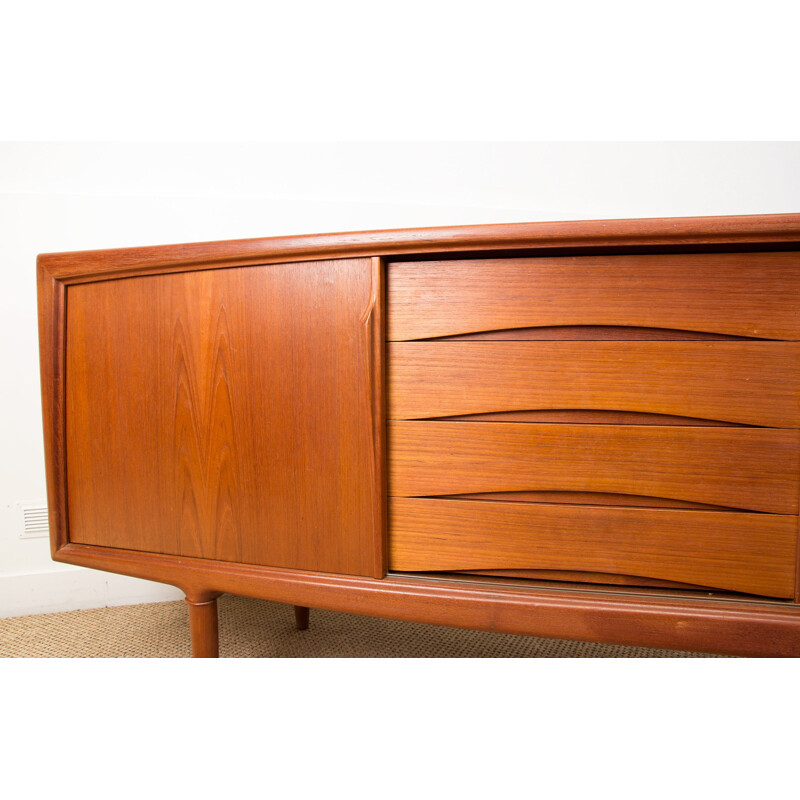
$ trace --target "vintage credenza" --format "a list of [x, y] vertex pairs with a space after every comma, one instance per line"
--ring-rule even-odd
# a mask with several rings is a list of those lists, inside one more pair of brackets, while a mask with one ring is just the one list
[[744, 655], [799, 656], [798, 525], [800, 477], [800, 214], [521, 224], [348, 233], [41, 255], [38, 261], [41, 372], [52, 553], [56, 560], [174, 584], [187, 594], [194, 655], [214, 656], [218, 650], [216, 598], [225, 591], [295, 605], [300, 628], [315, 608], [511, 633]]

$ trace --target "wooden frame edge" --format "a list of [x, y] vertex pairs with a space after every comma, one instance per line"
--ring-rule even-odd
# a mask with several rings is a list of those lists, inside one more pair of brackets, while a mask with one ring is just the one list
[[800, 214], [755, 215], [541, 222], [350, 232], [115, 249], [44, 254], [38, 257], [56, 279], [77, 282], [166, 272], [345, 257], [369, 257], [439, 252], [475, 251], [496, 249], [684, 245], [769, 244], [800, 242]]
[[512, 634], [745, 656], [800, 657], [800, 607], [733, 600], [714, 601], [649, 595], [635, 596], [596, 591], [574, 591], [482, 585], [391, 575], [378, 579], [287, 570], [82, 545], [68, 543], [54, 555], [57, 561], [173, 584], [192, 597], [213, 593], [232, 593], [293, 605], [402, 620]]
[[372, 257], [370, 261], [374, 300], [370, 321], [372, 380], [372, 404], [373, 424], [372, 429], [374, 461], [376, 475], [374, 484], [378, 493], [375, 512], [379, 543], [379, 557], [376, 566], [376, 576], [383, 578], [388, 570], [388, 494], [387, 490], [388, 468], [386, 396], [385, 385], [386, 363], [386, 274], [384, 260], [380, 257]]
[[374, 578], [383, 578], [388, 568], [388, 542], [385, 488], [387, 467], [385, 444], [385, 430], [384, 393], [383, 389], [385, 340], [384, 323], [384, 280], [382, 259], [371, 257], [368, 261], [370, 273], [370, 294], [368, 303], [359, 320], [362, 345], [364, 380], [366, 386], [365, 405], [369, 421], [368, 429], [371, 440], [369, 444], [370, 464], [370, 480], [373, 499], [372, 528], [374, 553], [368, 575]]
[[58, 550], [68, 543], [68, 532], [66, 478], [65, 383], [66, 287], [47, 267], [45, 258], [39, 257], [37, 261], [37, 292], [39, 335], [40, 372], [47, 494], [48, 516], [50, 530], [51, 554], [54, 559]]

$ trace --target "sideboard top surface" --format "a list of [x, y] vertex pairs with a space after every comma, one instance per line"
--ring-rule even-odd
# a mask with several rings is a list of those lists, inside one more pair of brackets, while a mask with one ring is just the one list
[[299, 261], [348, 256], [398, 256], [427, 253], [449, 253], [497, 250], [544, 250], [561, 248], [654, 247], [689, 247], [755, 245], [774, 246], [800, 244], [800, 214], [754, 215], [540, 222], [385, 230], [307, 235], [43, 254], [38, 259], [39, 267], [52, 278], [68, 283], [153, 273], [287, 261]]

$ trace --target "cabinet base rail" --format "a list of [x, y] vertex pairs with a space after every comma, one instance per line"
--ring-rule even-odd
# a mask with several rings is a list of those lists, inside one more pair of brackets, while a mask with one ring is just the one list
[[57, 561], [124, 574], [178, 586], [188, 597], [194, 656], [211, 657], [217, 655], [217, 622], [216, 597], [225, 592], [297, 606], [298, 629], [309, 607], [393, 619], [513, 634], [744, 656], [800, 657], [800, 607], [778, 602], [731, 599], [691, 599], [657, 592], [636, 596], [615, 594], [614, 590], [580, 591], [473, 584], [389, 574], [383, 580], [252, 566], [67, 543], [53, 554]]

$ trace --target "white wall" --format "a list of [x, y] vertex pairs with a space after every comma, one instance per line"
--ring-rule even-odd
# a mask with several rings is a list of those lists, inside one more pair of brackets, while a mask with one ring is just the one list
[[45, 500], [45, 487], [39, 390], [35, 279], [35, 256], [42, 252], [377, 228], [545, 220], [800, 212], [800, 146], [796, 143], [546, 143], [522, 144], [441, 143], [305, 144], [0, 144], [0, 554], [0, 616], [178, 598], [177, 589], [51, 562], [47, 539], [19, 540], [16, 511], [17, 502]]

